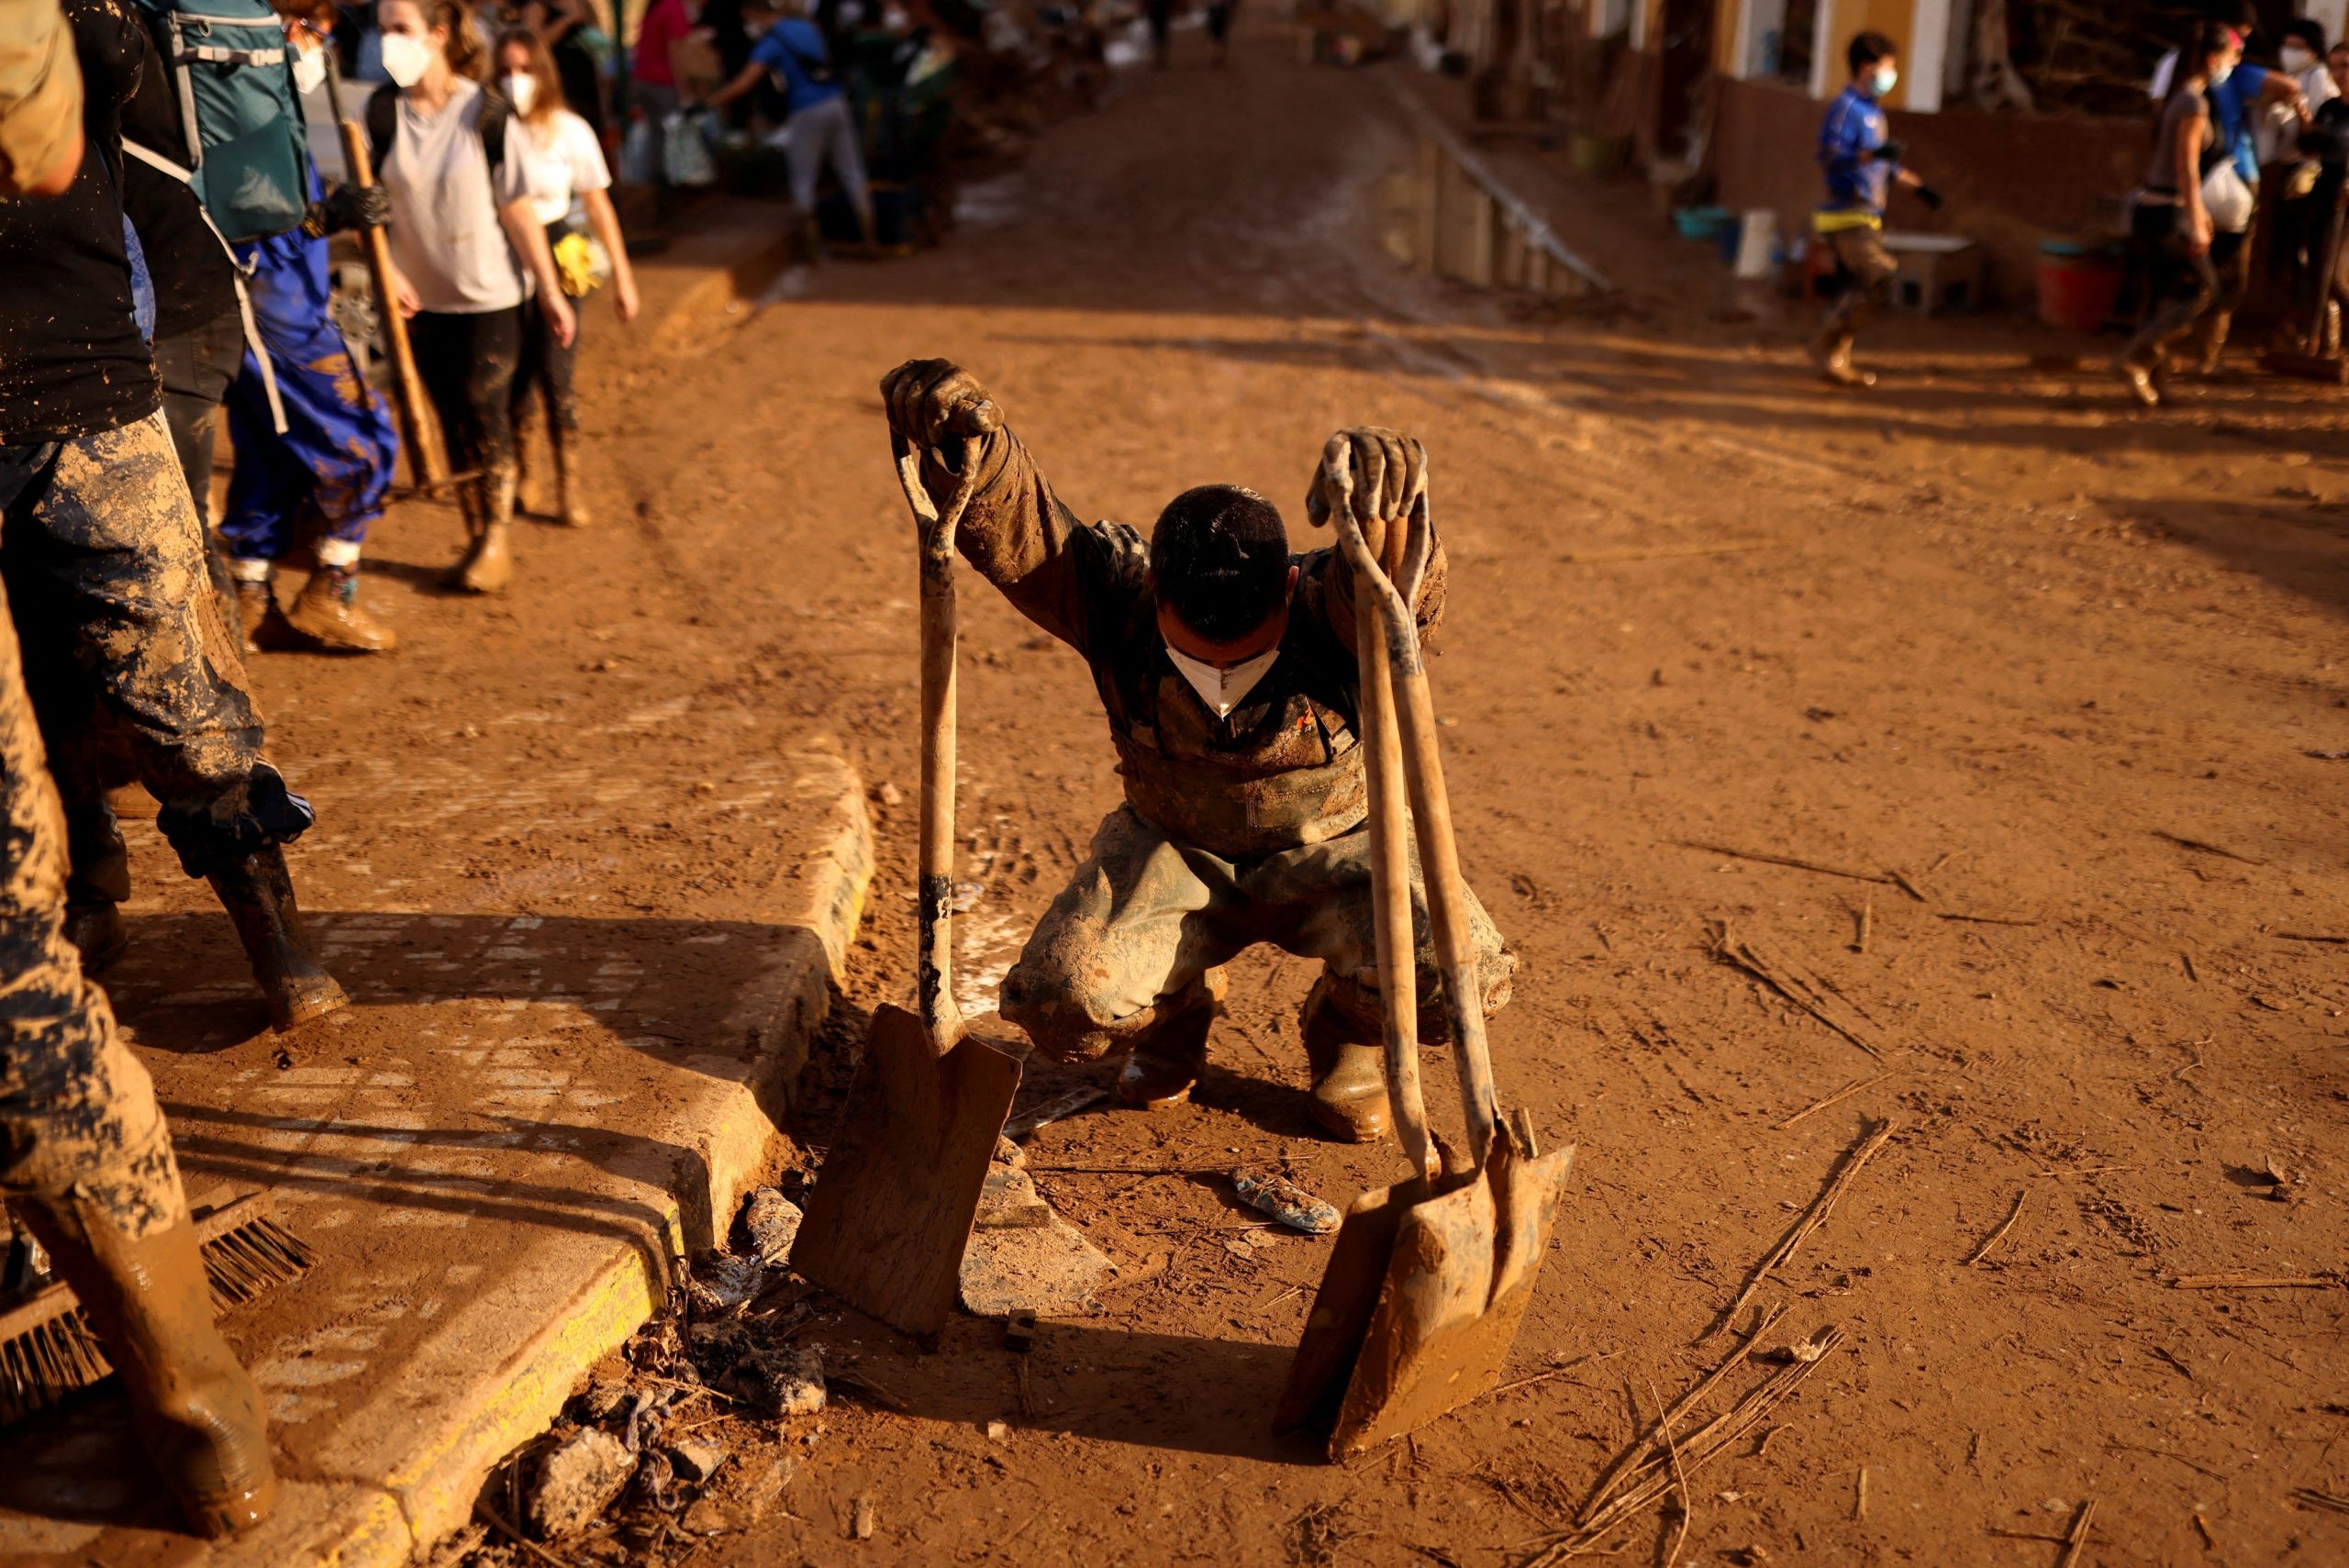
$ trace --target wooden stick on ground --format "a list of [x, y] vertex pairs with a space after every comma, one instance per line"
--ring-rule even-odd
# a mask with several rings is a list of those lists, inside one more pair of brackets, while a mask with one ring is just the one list
[[[1662, 1568], [1673, 1568], [1690, 1530], [1693, 1519], [1693, 1497], [1681, 1460], [1678, 1448], [1672, 1435], [1669, 1416], [1658, 1421], [1658, 1430], [1665, 1451], [1674, 1483], [1680, 1498], [1680, 1515], [1662, 1562]], [[1648, 1382], [1652, 1398], [1661, 1411], [1664, 1404], [1652, 1378]]]
[[1776, 548], [1776, 541], [1765, 539], [1569, 551], [1559, 558], [1564, 563], [1595, 563], [1703, 556], [1742, 552]]
[[2295, 1500], [2332, 1511], [2349, 1513], [2349, 1498], [2309, 1487], [2295, 1487], [2287, 1494]]
[[1856, 953], [1865, 955], [1867, 951], [1872, 930], [1873, 917], [1873, 897], [1871, 894], [1865, 896], [1862, 909], [1859, 915], [1856, 936], [1852, 951]]
[[1978, 1264], [2008, 1234], [2016, 1223], [2029, 1191], [2027, 1187], [2019, 1190], [2006, 1217], [1985, 1239], [1965, 1261], [1967, 1267]]
[[2212, 854], [2254, 866], [2263, 866], [2266, 862], [2239, 853], [2218, 844], [2154, 828], [2153, 835], [2187, 850]]
[[1886, 1118], [1852, 1148], [1810, 1206], [1757, 1266], [1712, 1331], [1717, 1332], [1738, 1314], [1775, 1270], [1787, 1263], [1804, 1240], [1823, 1222], [1866, 1162], [1888, 1142], [1897, 1124]]
[[1740, 850], [1709, 842], [1687, 840], [1666, 840], [1673, 845], [1751, 862], [1778, 865], [1847, 879], [1877, 884], [1892, 884], [1896, 878], [1887, 873], [1861, 872], [1794, 857]]
[[1732, 938], [1725, 928], [1713, 949], [1718, 958], [1760, 980], [1771, 989], [1873, 1058], [1882, 1061], [1882, 1051], [1861, 1032], [1857, 1024], [1835, 1015], [1847, 1008], [1863, 1023], [1873, 1022], [1823, 981], [1816, 983], [1786, 962], [1765, 954], [1747, 941]]
[[[1844, 1336], [1841, 1328], [1830, 1327], [1807, 1349], [1813, 1353], [1797, 1359], [1749, 1392], [1737, 1405], [1677, 1444], [1684, 1473], [1692, 1473], [1749, 1432], [1839, 1348]], [[1675, 1485], [1669, 1457], [1651, 1454], [1633, 1480], [1609, 1502], [1570, 1531], [1558, 1535], [1521, 1568], [1547, 1568], [1591, 1551], [1625, 1519], [1653, 1503]], [[1652, 1447], [1651, 1438], [1643, 1438], [1633, 1451], [1645, 1452]]]
[[1664, 1426], [1676, 1419], [1699, 1403], [1748, 1358], [1762, 1337], [1784, 1314], [1784, 1305], [1775, 1305], [1760, 1316], [1734, 1351], [1659, 1417], [1659, 1420], [1618, 1456], [1598, 1481], [1577, 1520], [1586, 1526], [1603, 1506], [1623, 1473], [1650, 1453]]
[[1786, 1130], [1818, 1112], [1828, 1108], [1891, 1077], [1894, 1071], [1888, 1070], [1846, 1085], [1774, 1125], [1774, 1130]]
[[2083, 1501], [2076, 1511], [2068, 1532], [2065, 1549], [2058, 1561], [2057, 1568], [2076, 1568], [2087, 1546], [2091, 1522], [2096, 1507], [2096, 1500], [2091, 1498]]
[[2340, 1288], [2343, 1283], [2340, 1277], [2326, 1275], [2280, 1276], [2234, 1273], [2178, 1276], [2170, 1282], [2174, 1288], [2186, 1290], [2223, 1289], [2319, 1289]]

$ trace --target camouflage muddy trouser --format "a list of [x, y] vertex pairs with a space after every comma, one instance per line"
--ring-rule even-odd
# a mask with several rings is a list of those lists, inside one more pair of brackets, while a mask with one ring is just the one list
[[[1325, 964], [1316, 990], [1365, 1041], [1377, 1040], [1381, 1018], [1367, 828], [1262, 858], [1233, 862], [1177, 841], [1126, 806], [1102, 821], [1086, 861], [1044, 916], [1001, 988], [1001, 1012], [1049, 1054], [1063, 1058], [1096, 1056], [1135, 1044], [1154, 1029], [1207, 1003], [1207, 973], [1260, 941]], [[1431, 1044], [1446, 1039], [1432, 940], [1415, 856], [1412, 882], [1421, 1040]], [[1467, 897], [1486, 1013], [1507, 1005], [1516, 962], [1472, 890]]]
[[66, 855], [61, 814], [21, 673], [17, 639], [4, 606], [0, 606], [0, 1194], [34, 1200], [75, 1191], [105, 1211], [134, 1240], [180, 1221], [187, 1211], [166, 1128], [147, 1073], [120, 1040], [106, 998], [83, 976], [76, 954], [61, 933]]
[[121, 900], [128, 893], [119, 839], [103, 798], [108, 769], [99, 731], [117, 726], [128, 735], [132, 770], [161, 804], [159, 825], [191, 876], [220, 871], [270, 843], [292, 840], [311, 823], [310, 810], [262, 756], [262, 725], [245, 686], [242, 662], [206, 583], [206, 547], [161, 413], [106, 433], [66, 442], [0, 449], [0, 562], [27, 661], [26, 681], [71, 824], [74, 896]]

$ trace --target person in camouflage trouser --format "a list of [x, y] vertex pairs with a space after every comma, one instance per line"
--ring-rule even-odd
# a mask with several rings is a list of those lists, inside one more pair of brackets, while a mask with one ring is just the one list
[[[222, 1535], [255, 1523], [273, 1505], [275, 1485], [259, 1394], [217, 1329], [198, 1241], [152, 1083], [120, 1038], [106, 1001], [84, 977], [63, 923], [66, 850], [61, 805], [48, 772], [5, 593], [0, 591], [0, 1188], [47, 1249], [120, 1376], [146, 1446], [190, 1523], [206, 1534]], [[55, 0], [0, 0], [0, 202], [50, 199], [80, 177], [83, 93]]]
[[[1127, 801], [1100, 824], [1087, 859], [1043, 917], [1002, 985], [1001, 1012], [1047, 1053], [1066, 1061], [1127, 1051], [1118, 1093], [1130, 1106], [1167, 1105], [1186, 1099], [1201, 1073], [1227, 961], [1259, 941], [1323, 964], [1300, 1017], [1316, 1124], [1350, 1141], [1382, 1136], [1390, 1116], [1383, 1069], [1365, 777], [1359, 742], [1352, 577], [1332, 549], [1291, 556], [1279, 514], [1255, 493], [1225, 485], [1195, 488], [1168, 504], [1149, 541], [1123, 524], [1082, 524], [1061, 504], [1019, 438], [976, 411], [991, 401], [974, 378], [945, 361], [916, 361], [887, 376], [882, 393], [895, 431], [924, 450], [923, 482], [942, 507], [972, 463], [978, 474], [956, 541], [965, 559], [1030, 620], [1085, 656], [1109, 722]], [[1425, 459], [1416, 441], [1364, 428], [1333, 437], [1324, 464], [1345, 464], [1360, 495], [1407, 495]], [[1439, 1041], [1445, 1027], [1424, 895], [1415, 863], [1412, 884], [1422, 1040]], [[1471, 893], [1469, 909], [1486, 1012], [1505, 1006], [1516, 961]], [[1427, 566], [1416, 611], [1422, 632], [1433, 629], [1445, 602], [1445, 565], [1440, 540]], [[1308, 510], [1319, 522], [1324, 468], [1318, 470]], [[960, 453], [956, 470], [941, 467], [941, 452]], [[1364, 518], [1375, 551], [1384, 530]]]

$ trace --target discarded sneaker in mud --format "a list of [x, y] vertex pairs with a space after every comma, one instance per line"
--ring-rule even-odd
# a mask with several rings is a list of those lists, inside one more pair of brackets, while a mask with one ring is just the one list
[[1314, 1235], [1332, 1234], [1341, 1227], [1341, 1216], [1332, 1205], [1311, 1195], [1285, 1177], [1251, 1170], [1241, 1170], [1231, 1173], [1235, 1194], [1242, 1201], [1288, 1228]]

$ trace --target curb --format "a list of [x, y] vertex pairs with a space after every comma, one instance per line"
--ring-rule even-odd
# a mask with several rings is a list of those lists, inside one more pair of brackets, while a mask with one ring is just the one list
[[[666, 1171], [640, 1181], [672, 1258], [706, 1246], [774, 1160], [784, 1138], [777, 1124], [855, 935], [874, 868], [874, 841], [861, 777], [828, 740], [797, 753], [786, 812], [811, 847], [762, 897], [758, 922], [775, 928], [775, 949], [729, 1018], [724, 1033], [756, 1042], [753, 1053], [697, 1053], [685, 1059], [705, 1088], [676, 1098], [661, 1124], [645, 1129], [679, 1151]], [[666, 1298], [642, 1248], [607, 1236], [584, 1239], [565, 1259], [569, 1294], [529, 1307], [541, 1319], [535, 1333], [481, 1367], [469, 1390], [424, 1412], [389, 1473], [286, 1478], [276, 1514], [254, 1533], [212, 1548], [206, 1560], [223, 1568], [273, 1568], [293, 1562], [326, 1568], [400, 1568], [471, 1519], [482, 1484], [499, 1461], [549, 1427], [583, 1377], [640, 1327]]]

